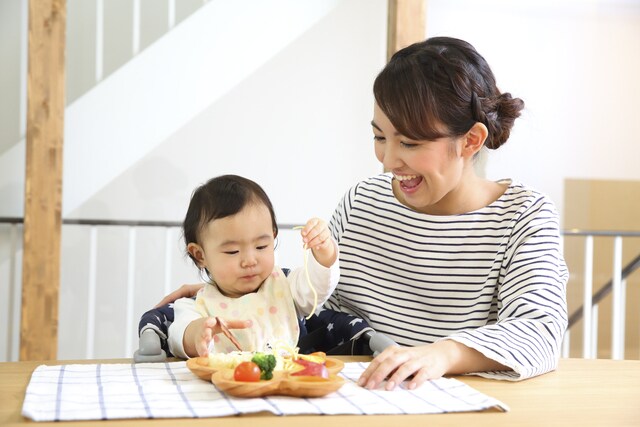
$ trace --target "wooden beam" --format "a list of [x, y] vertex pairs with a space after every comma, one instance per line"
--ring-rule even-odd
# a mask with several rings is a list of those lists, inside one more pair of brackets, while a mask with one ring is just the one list
[[388, 5], [388, 32], [387, 55], [387, 61], [397, 51], [413, 43], [424, 40], [426, 36], [426, 0], [389, 0]]
[[62, 175], [62, 161], [65, 97], [65, 46], [66, 0], [29, 0], [29, 11], [27, 107], [26, 160], [24, 229], [22, 300], [20, 360], [51, 360], [57, 358], [58, 298], [59, 294]]

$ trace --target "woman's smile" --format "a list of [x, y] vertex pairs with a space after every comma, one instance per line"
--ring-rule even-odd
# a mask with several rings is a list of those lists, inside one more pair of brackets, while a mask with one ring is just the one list
[[398, 175], [394, 174], [394, 178], [398, 181], [399, 187], [401, 191], [408, 194], [412, 194], [416, 192], [423, 181], [423, 177], [416, 175]]

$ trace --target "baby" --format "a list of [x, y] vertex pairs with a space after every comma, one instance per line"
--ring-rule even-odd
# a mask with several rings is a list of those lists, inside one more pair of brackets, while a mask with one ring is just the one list
[[227, 336], [221, 333], [227, 327], [231, 329], [243, 351], [267, 351], [279, 343], [295, 348], [300, 332], [298, 318], [311, 313], [328, 298], [336, 286], [339, 276], [337, 244], [331, 236], [326, 223], [316, 217], [307, 221], [301, 232], [304, 247], [310, 249], [313, 256], [309, 256], [304, 268], [295, 269], [287, 276], [274, 263], [274, 245], [278, 230], [273, 207], [264, 190], [254, 181], [235, 175], [224, 175], [212, 179], [200, 187], [193, 193], [183, 226], [187, 252], [208, 282], [195, 299], [183, 298], [176, 301], [174, 306], [175, 318], [169, 329], [169, 348], [174, 355], [183, 358], [208, 355], [211, 348], [216, 352], [227, 353], [237, 349]]

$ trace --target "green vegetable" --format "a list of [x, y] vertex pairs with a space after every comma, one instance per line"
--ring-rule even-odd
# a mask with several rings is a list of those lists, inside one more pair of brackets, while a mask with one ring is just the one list
[[273, 371], [276, 365], [276, 357], [272, 354], [256, 353], [251, 360], [254, 363], [260, 368], [261, 373], [260, 380], [269, 380], [273, 378]]

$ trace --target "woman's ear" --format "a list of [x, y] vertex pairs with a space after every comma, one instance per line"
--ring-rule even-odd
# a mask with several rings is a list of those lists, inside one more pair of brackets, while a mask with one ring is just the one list
[[467, 133], [464, 137], [464, 143], [462, 147], [462, 153], [463, 157], [473, 157], [476, 153], [480, 151], [488, 135], [488, 131], [486, 126], [482, 123], [476, 122]]
[[204, 265], [204, 252], [201, 246], [195, 243], [189, 243], [187, 246], [187, 251], [191, 257], [196, 263], [199, 268], [202, 268]]

